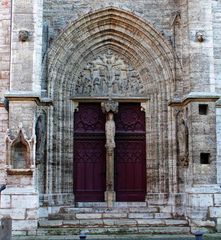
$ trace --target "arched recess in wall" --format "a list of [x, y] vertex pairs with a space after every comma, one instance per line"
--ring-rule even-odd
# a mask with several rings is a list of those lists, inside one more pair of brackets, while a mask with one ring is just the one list
[[[96, 59], [100, 55], [105, 54], [109, 51], [111, 51], [133, 67], [139, 75], [146, 88], [145, 96], [151, 98], [153, 107], [158, 107], [158, 102], [160, 102], [158, 111], [160, 111], [162, 121], [167, 121], [167, 104], [163, 103], [174, 94], [175, 75], [174, 68], [174, 57], [171, 46], [161, 34], [148, 23], [130, 12], [112, 7], [110, 7], [87, 14], [76, 21], [69, 23], [63, 30], [54, 42], [48, 52], [48, 96], [53, 99], [54, 109], [51, 113], [50, 118], [53, 122], [51, 129], [52, 133], [49, 145], [49, 152], [53, 153], [50, 160], [47, 162], [54, 162], [51, 171], [52, 184], [49, 191], [56, 192], [72, 192], [72, 169], [71, 165], [73, 160], [73, 107], [70, 99], [75, 96], [75, 90], [76, 82], [82, 70], [92, 59]], [[160, 136], [161, 140], [155, 140], [154, 144], [163, 144], [167, 136]], [[166, 152], [159, 151], [163, 154], [169, 154]], [[166, 159], [165, 155], [160, 157]]]
[[46, 111], [42, 110], [38, 114], [35, 126], [36, 140], [36, 152], [35, 161], [37, 166], [38, 172], [37, 174], [38, 178], [38, 190], [40, 194], [45, 193], [46, 183], [46, 170], [47, 164], [46, 160], [47, 154], [46, 148], [47, 150], [47, 116]]
[[12, 174], [32, 174], [33, 165], [34, 161], [33, 155], [32, 153], [34, 149], [35, 140], [34, 137], [28, 139], [22, 127], [19, 127], [19, 130], [15, 133], [17, 134], [13, 136], [10, 130], [7, 131], [6, 138], [6, 160], [8, 172], [8, 174], [14, 175]]
[[11, 147], [11, 157], [12, 167], [15, 169], [25, 169], [30, 168], [30, 151], [29, 146], [27, 142], [24, 138], [22, 134], [20, 133], [19, 132], [19, 136], [18, 140], [13, 143]]

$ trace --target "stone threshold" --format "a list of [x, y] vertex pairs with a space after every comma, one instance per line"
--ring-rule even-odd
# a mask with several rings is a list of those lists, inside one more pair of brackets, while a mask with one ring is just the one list
[[[195, 239], [195, 237], [189, 234], [190, 235], [159, 235], [133, 234], [135, 235], [132, 234], [128, 235], [88, 235], [87, 234], [86, 239], [101, 240], [105, 239], [106, 240], [113, 240], [111, 239], [120, 240], [130, 240], [134, 239], [141, 240], [191, 240]], [[12, 240], [72, 240], [79, 239], [79, 235], [72, 235], [68, 236], [39, 236], [35, 237], [29, 236], [16, 236], [12, 237]], [[214, 240], [216, 240], [221, 239], [221, 235], [219, 235], [219, 238], [214, 238]], [[212, 237], [211, 240], [213, 240]]]

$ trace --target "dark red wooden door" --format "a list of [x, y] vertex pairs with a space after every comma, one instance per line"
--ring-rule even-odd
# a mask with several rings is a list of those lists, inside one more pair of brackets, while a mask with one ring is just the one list
[[116, 140], [115, 163], [115, 181], [116, 201], [144, 201], [146, 193], [146, 152], [145, 129], [145, 113], [141, 111], [140, 103], [120, 103], [118, 114], [115, 115], [116, 129]]
[[106, 184], [105, 175], [105, 164], [106, 160], [105, 147], [105, 132], [104, 128], [105, 124], [105, 114], [102, 113], [100, 104], [92, 103], [79, 103], [79, 110], [75, 112], [74, 119], [74, 186], [75, 200], [78, 201], [88, 202], [91, 201], [104, 201], [104, 193]]

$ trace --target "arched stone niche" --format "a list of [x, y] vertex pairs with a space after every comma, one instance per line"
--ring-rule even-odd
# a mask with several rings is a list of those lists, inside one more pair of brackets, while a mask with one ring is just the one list
[[[148, 168], [152, 172], [146, 172], [152, 185], [147, 187], [149, 193], [159, 192], [163, 193], [172, 191], [172, 185], [176, 180], [169, 176], [169, 170], [176, 165], [176, 153], [169, 152], [163, 146], [174, 145], [174, 138], [171, 133], [175, 123], [168, 124], [168, 120], [173, 121], [168, 114], [168, 100], [174, 97], [176, 87], [174, 55], [172, 48], [164, 37], [148, 23], [130, 12], [113, 7], [109, 7], [86, 15], [74, 22], [70, 22], [54, 42], [48, 52], [47, 81], [48, 85], [47, 94], [53, 101], [53, 106], [50, 110], [49, 117], [49, 129], [50, 135], [48, 139], [48, 192], [55, 193], [73, 193], [73, 152], [74, 106], [73, 101], [95, 101], [101, 99], [108, 99], [112, 97], [124, 101], [138, 100], [142, 98], [148, 99], [149, 109], [149, 119], [146, 127], [152, 131], [148, 133], [150, 137], [148, 146], [151, 151], [148, 156]], [[128, 76], [123, 84], [124, 74]], [[109, 87], [105, 86], [105, 82], [110, 83]], [[174, 157], [168, 161], [169, 155]], [[131, 73], [131, 80], [127, 79]]]
[[37, 118], [35, 126], [36, 140], [36, 155], [35, 160], [37, 168], [37, 169], [38, 189], [40, 194], [45, 193], [46, 185], [46, 171], [47, 163], [46, 159], [47, 155], [47, 115], [46, 111], [41, 109], [37, 114]]
[[32, 171], [34, 163], [33, 152], [35, 148], [34, 146], [35, 140], [35, 138], [33, 137], [29, 139], [28, 138], [25, 133], [24, 129], [20, 126], [17, 132], [13, 136], [10, 129], [7, 130], [6, 139], [6, 152], [7, 160], [6, 158], [7, 164], [8, 174], [32, 174]]
[[46, 151], [46, 147], [47, 129], [47, 115], [45, 111], [41, 111], [38, 115], [35, 127], [36, 139], [36, 164], [40, 164], [44, 162]]

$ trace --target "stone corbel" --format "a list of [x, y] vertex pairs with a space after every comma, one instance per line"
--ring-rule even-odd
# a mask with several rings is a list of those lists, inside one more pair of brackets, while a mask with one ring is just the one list
[[79, 110], [79, 102], [74, 101], [72, 104], [72, 108], [73, 112], [74, 112]]
[[144, 111], [146, 114], [148, 110], [148, 103], [146, 102], [141, 102], [141, 111]]

